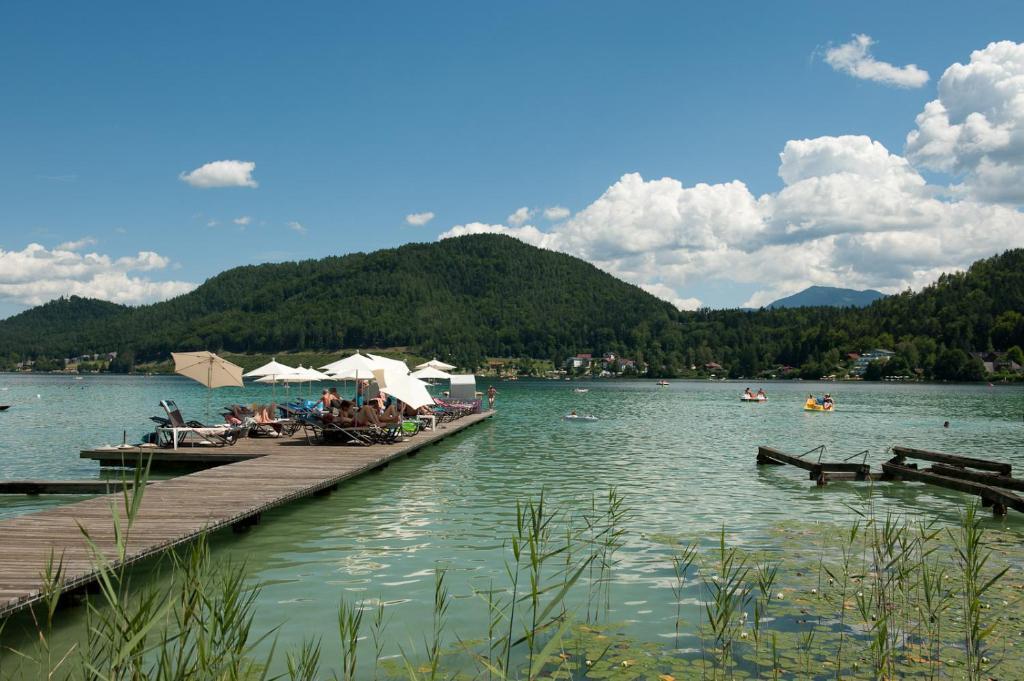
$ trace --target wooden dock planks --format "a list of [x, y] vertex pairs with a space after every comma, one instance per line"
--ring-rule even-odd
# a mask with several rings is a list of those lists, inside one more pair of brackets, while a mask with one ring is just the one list
[[[436, 430], [422, 432], [404, 442], [388, 445], [361, 446], [303, 445], [290, 442], [262, 445], [267, 451], [255, 457], [167, 480], [151, 482], [147, 487], [130, 538], [124, 563], [133, 563], [218, 529], [251, 521], [267, 510], [335, 487], [338, 483], [378, 468], [493, 416], [493, 410], [437, 426]], [[96, 577], [79, 523], [110, 558], [114, 544], [112, 512], [124, 517], [122, 494], [111, 494], [36, 513], [13, 517], [0, 523], [0, 618], [40, 600], [41, 573], [51, 554], [64, 562], [66, 590], [84, 586]]]

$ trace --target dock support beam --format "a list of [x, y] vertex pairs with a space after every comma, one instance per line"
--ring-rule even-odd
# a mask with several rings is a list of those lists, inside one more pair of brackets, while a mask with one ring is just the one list
[[250, 528], [259, 524], [261, 520], [261, 513], [256, 513], [241, 519], [231, 524], [232, 531], [237, 534], [247, 532]]

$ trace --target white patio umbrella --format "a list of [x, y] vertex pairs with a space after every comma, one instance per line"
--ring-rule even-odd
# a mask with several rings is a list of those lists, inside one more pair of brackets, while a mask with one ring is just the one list
[[279, 378], [286, 383], [310, 383], [310, 395], [311, 393], [311, 382], [316, 381], [329, 380], [330, 376], [311, 368], [304, 367], [300, 365], [291, 373]]
[[434, 398], [430, 395], [424, 382], [395, 370], [383, 369], [376, 369], [373, 374], [381, 390], [410, 406], [415, 409], [434, 403]]
[[409, 371], [408, 367], [404, 361], [396, 360], [389, 358], [368, 353], [367, 352], [369, 358], [374, 361], [375, 364], [374, 369], [382, 368], [400, 372], [401, 373], [407, 375]]
[[420, 369], [433, 368], [438, 370], [447, 372], [456, 368], [455, 366], [445, 363], [435, 358], [417, 366], [416, 369]]
[[271, 380], [259, 380], [256, 382], [265, 383], [271, 383], [273, 387], [273, 398], [276, 402], [276, 389], [277, 377], [292, 373], [296, 370], [294, 368], [277, 362], [275, 357], [270, 362], [243, 375], [244, 377], [261, 378], [268, 378]]
[[451, 374], [432, 367], [428, 366], [411, 373], [410, 376], [421, 380], [430, 379], [450, 380]]
[[319, 369], [336, 378], [347, 379], [369, 379], [373, 378], [372, 370], [379, 367], [372, 359], [358, 353], [324, 366]]
[[208, 351], [171, 353], [175, 364], [175, 373], [185, 376], [200, 383], [208, 388], [207, 405], [207, 419], [209, 419], [209, 408], [210, 392], [213, 388], [224, 387], [244, 387], [242, 376], [242, 368]]

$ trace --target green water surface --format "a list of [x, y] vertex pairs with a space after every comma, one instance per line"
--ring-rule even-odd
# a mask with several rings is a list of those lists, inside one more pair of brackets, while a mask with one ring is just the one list
[[[650, 381], [524, 381], [498, 384], [497, 417], [383, 470], [350, 482], [328, 497], [305, 500], [266, 514], [261, 525], [244, 535], [218, 534], [211, 540], [217, 560], [245, 560], [254, 581], [263, 585], [256, 617], [259, 631], [277, 629], [279, 648], [321, 635], [328, 667], [337, 659], [336, 618], [339, 599], [385, 601], [390, 618], [388, 655], [420, 644], [430, 621], [435, 567], [445, 566], [454, 600], [448, 629], [472, 638], [486, 620], [486, 610], [473, 593], [503, 580], [507, 537], [511, 534], [516, 500], [544, 494], [552, 502], [573, 506], [616, 486], [631, 509], [626, 544], [614, 573], [611, 619], [625, 623], [630, 635], [648, 641], [672, 641], [675, 612], [667, 540], [711, 540], [724, 525], [730, 542], [757, 550], [780, 551], [778, 527], [795, 522], [841, 527], [849, 523], [868, 488], [865, 483], [834, 483], [821, 489], [792, 467], [756, 467], [754, 460], [759, 443], [799, 454], [823, 443], [831, 461], [864, 451], [876, 470], [894, 444], [1000, 459], [1024, 470], [1024, 387], [781, 382], [764, 384], [770, 398], [766, 404], [744, 404], [737, 399], [748, 383], [677, 381], [662, 389]], [[99, 476], [96, 464], [77, 459], [80, 448], [135, 439], [146, 430], [160, 398], [174, 397], [188, 418], [202, 418], [206, 409], [237, 401], [270, 401], [271, 389], [263, 386], [213, 392], [178, 377], [69, 377], [0, 375], [0, 402], [15, 405], [0, 417], [0, 478], [86, 478]], [[916, 484], [875, 483], [878, 508], [953, 523], [966, 495]], [[0, 518], [74, 500], [67, 497], [0, 498]], [[827, 391], [837, 399], [835, 413], [805, 413], [801, 406], [807, 394]], [[987, 522], [1024, 537], [1024, 517], [1012, 512], [1007, 519]], [[82, 613], [65, 610], [63, 635], [74, 638]], [[595, 422], [568, 422], [561, 417], [571, 409], [600, 418]], [[572, 392], [577, 385], [589, 388], [587, 395]]]

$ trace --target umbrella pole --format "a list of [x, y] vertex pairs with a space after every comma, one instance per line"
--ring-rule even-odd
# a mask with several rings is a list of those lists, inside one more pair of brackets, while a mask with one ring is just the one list
[[211, 358], [208, 367], [208, 380], [207, 385], [208, 389], [206, 405], [206, 423], [210, 424], [210, 407], [212, 391], [212, 371], [213, 363]]

